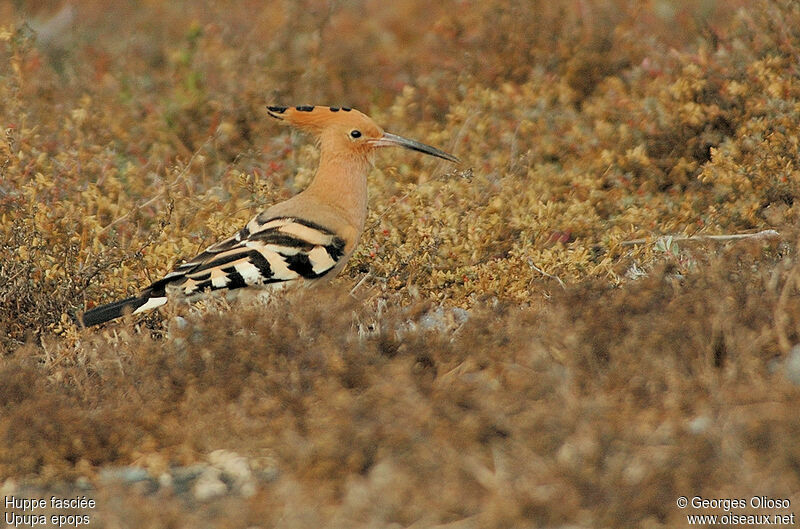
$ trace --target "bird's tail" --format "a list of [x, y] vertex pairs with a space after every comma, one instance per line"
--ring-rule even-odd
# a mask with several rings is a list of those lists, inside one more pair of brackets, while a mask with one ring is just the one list
[[[153, 299], [146, 296], [135, 296], [123, 300], [99, 306], [84, 313], [81, 318], [82, 323], [86, 327], [100, 324], [122, 316], [127, 313], [140, 312], [156, 307], [145, 307], [148, 303], [152, 303]], [[165, 303], [167, 298], [163, 298]]]

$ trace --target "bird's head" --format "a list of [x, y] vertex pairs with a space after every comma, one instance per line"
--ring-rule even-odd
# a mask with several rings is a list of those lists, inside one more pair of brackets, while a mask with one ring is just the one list
[[345, 107], [307, 106], [284, 107], [280, 106], [268, 106], [267, 109], [270, 116], [318, 137], [324, 150], [361, 157], [368, 158], [380, 147], [399, 146], [457, 163], [461, 163], [459, 159], [450, 154], [431, 146], [386, 132], [370, 118], [358, 110]]

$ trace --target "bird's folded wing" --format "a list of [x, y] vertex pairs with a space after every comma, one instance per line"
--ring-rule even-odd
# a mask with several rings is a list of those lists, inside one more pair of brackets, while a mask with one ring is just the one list
[[152, 284], [142, 295], [151, 298], [166, 297], [167, 289], [187, 296], [208, 290], [231, 289], [304, 279], [316, 279], [331, 271], [344, 255], [345, 242], [333, 232], [319, 225], [294, 217], [281, 217], [266, 219], [256, 217], [234, 236], [213, 245], [193, 259], [181, 265], [162, 279]]
[[234, 236], [209, 247], [203, 252], [142, 291], [139, 295], [91, 309], [80, 316], [84, 326], [96, 325], [121, 316], [129, 311], [136, 314], [148, 311], [167, 303], [169, 294], [188, 296], [208, 291], [281, 283], [303, 279], [312, 280], [329, 274], [345, 257], [345, 240], [323, 226], [294, 217], [266, 217], [260, 214]]

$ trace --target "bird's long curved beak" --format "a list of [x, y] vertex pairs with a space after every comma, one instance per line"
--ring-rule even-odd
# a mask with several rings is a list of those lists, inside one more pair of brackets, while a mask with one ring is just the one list
[[378, 147], [395, 146], [399, 146], [433, 156], [437, 157], [459, 164], [461, 163], [458, 158], [448, 153], [436, 148], [423, 143], [386, 132], [381, 137], [370, 142], [374, 146]]

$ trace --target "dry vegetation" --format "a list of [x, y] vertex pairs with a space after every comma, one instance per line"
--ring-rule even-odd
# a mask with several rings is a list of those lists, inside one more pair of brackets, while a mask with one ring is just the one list
[[[88, 494], [98, 500], [92, 527], [612, 527], [684, 527], [687, 512], [674, 506], [678, 495], [735, 498], [765, 495], [800, 502], [800, 261], [796, 249], [800, 211], [800, 5], [792, 0], [718, 1], [376, 1], [90, 2], [6, 2], [0, 8], [0, 491], [21, 496]], [[259, 208], [303, 189], [318, 158], [309, 139], [277, 127], [263, 115], [266, 103], [353, 105], [370, 114], [388, 130], [451, 150], [466, 162], [458, 171], [405, 151], [382, 154], [371, 176], [370, 218], [362, 245], [341, 278], [316, 291], [292, 292], [263, 307], [200, 307], [177, 320], [162, 314], [81, 331], [71, 321], [76, 311], [129, 294], [246, 221]], [[721, 241], [693, 236], [755, 232], [776, 229], [779, 237]]]

